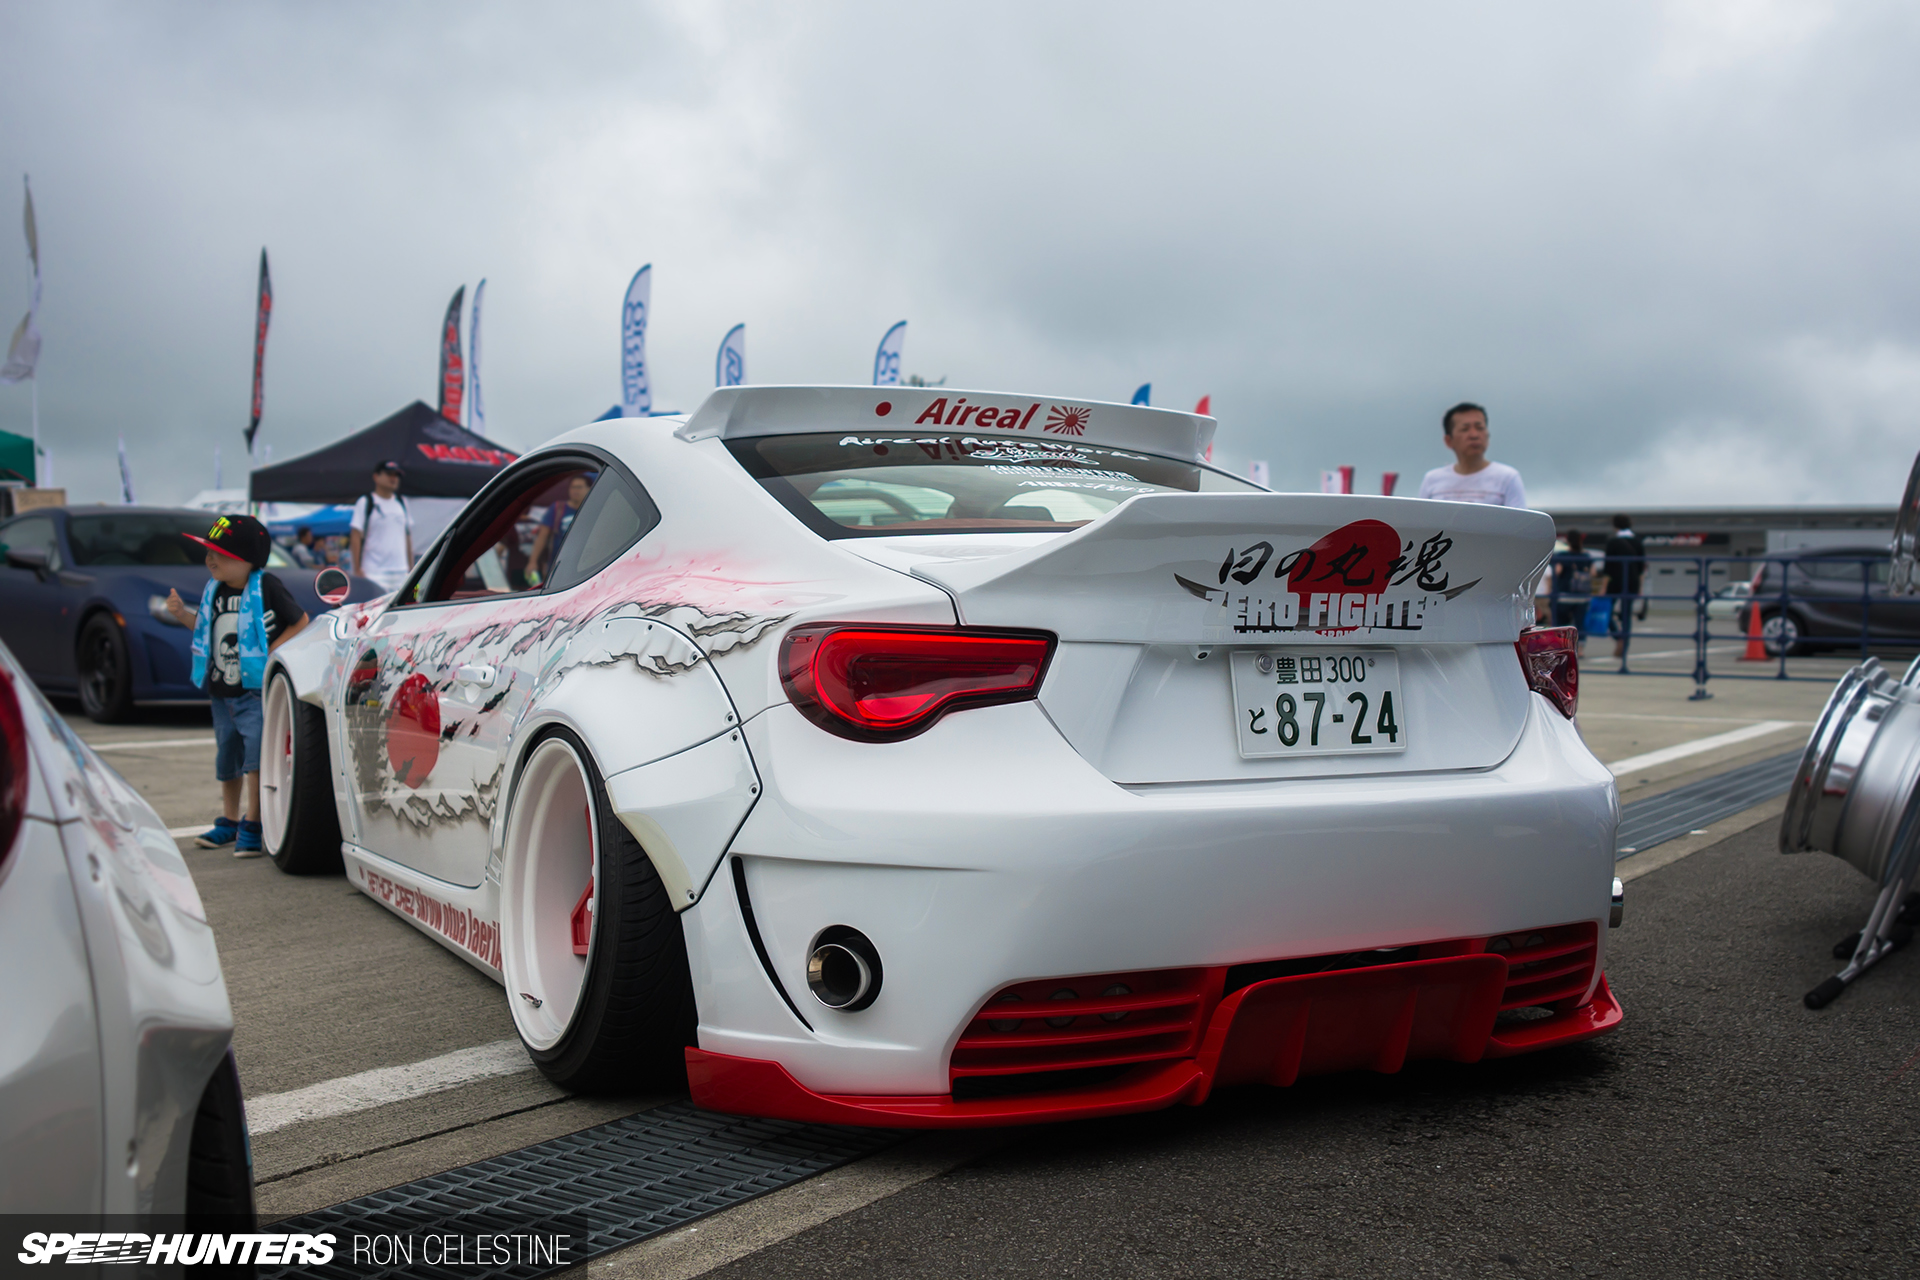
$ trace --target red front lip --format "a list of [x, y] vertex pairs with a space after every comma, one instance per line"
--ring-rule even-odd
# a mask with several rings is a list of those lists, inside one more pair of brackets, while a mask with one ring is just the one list
[[1289, 1084], [1301, 1076], [1361, 1067], [1391, 1073], [1413, 1058], [1440, 1058], [1468, 1062], [1540, 1050], [1594, 1037], [1618, 1026], [1624, 1015], [1603, 973], [1590, 1002], [1553, 1019], [1497, 1028], [1494, 1019], [1507, 965], [1496, 956], [1482, 954], [1413, 962], [1405, 965], [1269, 979], [1234, 992], [1215, 1008], [1196, 1057], [1142, 1065], [1099, 1085], [1003, 1098], [956, 1100], [950, 1095], [832, 1095], [809, 1090], [777, 1063], [688, 1048], [686, 1055], [693, 1102], [707, 1110], [808, 1122], [903, 1128], [989, 1127], [1084, 1119], [1200, 1104], [1217, 1085], [1257, 1082]]

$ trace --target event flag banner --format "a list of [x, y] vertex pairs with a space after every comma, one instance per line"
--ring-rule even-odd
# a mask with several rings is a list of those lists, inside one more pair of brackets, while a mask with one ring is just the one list
[[630, 283], [623, 301], [621, 328], [622, 360], [621, 373], [622, 417], [645, 417], [650, 415], [652, 402], [645, 350], [645, 341], [650, 309], [651, 263], [636, 272]]
[[456, 291], [451, 300], [443, 322], [440, 356], [440, 384], [438, 409], [441, 416], [451, 423], [460, 424], [464, 384], [464, 369], [460, 328], [465, 289], [463, 284]]
[[1150, 405], [1151, 384], [1147, 383], [1140, 386], [1133, 394], [1129, 404], [1143, 406]]
[[[34, 378], [42, 338], [37, 328], [37, 313], [41, 297], [41, 279], [37, 240], [37, 230], [30, 185], [23, 175], [26, 190], [23, 219], [26, 242], [32, 270], [32, 280], [28, 312], [12, 334], [4, 365], [0, 365], [0, 382], [15, 383]], [[37, 445], [37, 379], [34, 380], [33, 435]]]
[[472, 304], [467, 367], [466, 366], [468, 428], [476, 434], [484, 434], [485, 422], [480, 376], [481, 334], [482, 303], [486, 281], [484, 277], [477, 285]]
[[272, 307], [272, 292], [267, 251], [263, 245], [260, 258], [257, 292], [256, 329], [250, 420], [244, 436], [250, 455], [261, 420], [263, 407], [263, 379], [264, 357]]
[[745, 381], [744, 368], [744, 323], [734, 325], [728, 332], [719, 347], [716, 360], [716, 387], [722, 387], [743, 385]]
[[902, 320], [889, 328], [883, 336], [876, 351], [873, 375], [873, 385], [900, 385], [901, 367], [906, 321]]
[[123, 505], [133, 505], [136, 501], [131, 473], [123, 434], [118, 439], [118, 461], [121, 483], [121, 501]]

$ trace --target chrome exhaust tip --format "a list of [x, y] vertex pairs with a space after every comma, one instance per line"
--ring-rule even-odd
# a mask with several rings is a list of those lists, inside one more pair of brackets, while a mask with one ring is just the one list
[[881, 984], [882, 970], [877, 950], [866, 936], [846, 926], [836, 926], [822, 932], [809, 955], [807, 965], [807, 984], [813, 996], [825, 1007], [847, 1012], [868, 1008], [878, 996]]

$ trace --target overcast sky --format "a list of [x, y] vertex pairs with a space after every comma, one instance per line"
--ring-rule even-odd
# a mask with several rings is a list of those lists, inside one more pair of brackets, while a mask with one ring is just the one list
[[[483, 358], [489, 435], [526, 448], [617, 401], [619, 298], [638, 265], [655, 264], [650, 350], [657, 408], [691, 410], [708, 391], [720, 336], [743, 320], [752, 382], [865, 382], [883, 329], [906, 317], [905, 371], [961, 386], [1121, 400], [1150, 380], [1155, 403], [1185, 408], [1211, 393], [1224, 465], [1270, 459], [1277, 488], [1317, 488], [1320, 469], [1356, 464], [1363, 489], [1443, 463], [1439, 412], [1461, 398], [1490, 406], [1495, 457], [1520, 466], [1535, 503], [1895, 502], [1920, 439], [1920, 8], [1898, 3], [1364, 4], [581, 5], [120, 4], [9, 0], [0, 24], [0, 338], [27, 305], [18, 175], [32, 174], [44, 270], [39, 413], [57, 475], [77, 501], [117, 497], [114, 439], [124, 432], [142, 501], [177, 501], [210, 484], [216, 444], [231, 486], [242, 476], [257, 254], [269, 247], [276, 294], [261, 441], [282, 461], [435, 393], [438, 321], [454, 288], [488, 278]], [[0, 428], [28, 430], [29, 392], [0, 385]]]

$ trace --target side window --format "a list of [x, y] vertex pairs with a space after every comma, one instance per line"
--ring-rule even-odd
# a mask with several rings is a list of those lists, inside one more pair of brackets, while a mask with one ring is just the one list
[[593, 492], [596, 472], [581, 461], [543, 459], [489, 499], [483, 508], [468, 510], [448, 539], [438, 561], [416, 587], [414, 604], [507, 596], [540, 590], [548, 577], [556, 557]]
[[564, 590], [593, 576], [636, 543], [659, 522], [659, 512], [645, 492], [624, 476], [608, 468], [595, 477], [592, 488], [559, 549], [549, 581], [550, 590]]
[[46, 516], [25, 516], [0, 527], [0, 555], [9, 550], [42, 550], [46, 552], [50, 567], [59, 567], [53, 518]]

